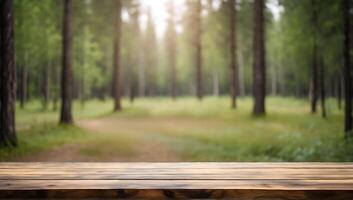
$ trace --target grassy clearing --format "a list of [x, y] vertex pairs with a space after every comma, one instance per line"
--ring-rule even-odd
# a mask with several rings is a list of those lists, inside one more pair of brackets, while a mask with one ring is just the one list
[[112, 134], [101, 134], [97, 135], [89, 135], [87, 139], [85, 140], [80, 142], [80, 144], [84, 144], [80, 147], [79, 152], [80, 155], [88, 157], [93, 157], [97, 159], [117, 155], [121, 157], [122, 156], [134, 156], [136, 153], [132, 146], [134, 142], [131, 138], [125, 135], [119, 134], [119, 136]]
[[[16, 108], [16, 127], [18, 131], [18, 147], [14, 148], [6, 148], [0, 150], [0, 161], [9, 161], [17, 159], [27, 155], [32, 155], [70, 143], [77, 143], [95, 141], [86, 133], [88, 132], [77, 126], [59, 126], [58, 121], [59, 117], [58, 112], [50, 108], [48, 110], [44, 111], [40, 102], [38, 101], [33, 101], [28, 103], [24, 109]], [[97, 101], [90, 101], [83, 107], [78, 103], [74, 103], [74, 117], [78, 119], [88, 119], [103, 116], [110, 112], [111, 103], [104, 103]], [[83, 148], [83, 154], [86, 153]]]
[[25, 130], [20, 130], [18, 134], [18, 140], [19, 146], [15, 148], [9, 148], [1, 149], [0, 154], [0, 161], [7, 161], [16, 160], [24, 156], [32, 154], [34, 155], [46, 150], [57, 147], [64, 144], [81, 141], [80, 140], [85, 137], [85, 133], [79, 128], [75, 126], [59, 126], [51, 124], [40, 124], [42, 125], [37, 125]]
[[[32, 101], [25, 105], [25, 109], [21, 109], [17, 105], [16, 114], [16, 125], [17, 129], [25, 129], [37, 124], [56, 123], [59, 119], [59, 110], [54, 111], [51, 107], [44, 111], [40, 101]], [[79, 102], [75, 102], [73, 108], [73, 114], [75, 119], [84, 119], [95, 118], [106, 115], [112, 112], [111, 109], [113, 105], [110, 101], [103, 102], [94, 100], [87, 102], [83, 107]]]
[[[192, 119], [205, 119], [204, 124], [199, 127], [184, 129], [173, 129], [165, 130], [158, 135], [156, 139], [160, 138], [188, 158], [192, 160], [201, 161], [353, 161], [353, 142], [344, 142], [343, 138], [342, 119], [341, 111], [337, 110], [335, 100], [330, 100], [327, 105], [329, 112], [329, 117], [323, 120], [319, 114], [315, 115], [309, 114], [309, 106], [307, 101], [287, 98], [288, 99], [273, 97], [268, 99], [267, 104], [268, 115], [265, 117], [260, 117], [256, 118], [251, 116], [251, 108], [252, 104], [251, 99], [246, 98], [239, 101], [237, 110], [229, 110], [229, 100], [225, 98], [218, 99], [214, 98], [208, 98], [199, 105], [196, 100], [190, 99], [183, 99], [172, 105], [163, 101], [157, 104], [152, 109], [148, 105], [148, 101], [141, 101], [139, 105], [134, 109], [144, 110], [144, 115], [158, 117], [177, 116]], [[220, 126], [215, 126], [211, 124], [218, 121], [224, 123]]]
[[309, 113], [309, 106], [308, 101], [288, 98], [271, 97], [267, 99], [267, 117], [255, 117], [251, 115], [252, 102], [251, 98], [243, 98], [238, 101], [238, 107], [235, 111], [230, 109], [228, 98], [224, 97], [219, 98], [209, 97], [200, 102], [193, 98], [183, 97], [174, 102], [167, 98], [138, 99], [132, 104], [126, 101], [123, 102], [124, 110], [118, 113], [111, 113], [112, 102], [108, 101], [104, 102], [94, 101], [87, 102], [83, 109], [79, 104], [74, 105], [75, 120], [89, 119], [102, 120], [103, 124], [100, 132], [109, 134], [84, 134], [88, 130], [75, 127], [59, 127], [54, 125], [59, 115], [55, 112], [42, 112], [39, 102], [33, 102], [24, 110], [18, 111], [17, 116], [18, 127], [20, 131], [20, 147], [12, 151], [5, 150], [0, 152], [0, 160], [8, 160], [14, 156], [38, 152], [66, 143], [78, 142], [83, 145], [79, 151], [81, 155], [104, 159], [108, 155], [121, 154], [129, 156], [137, 152], [135, 148], [137, 143], [159, 142], [163, 144], [186, 160], [195, 161], [353, 161], [353, 142], [344, 142], [343, 137], [343, 118], [334, 100], [329, 100], [327, 105], [329, 118], [323, 120], [319, 114], [313, 115]]

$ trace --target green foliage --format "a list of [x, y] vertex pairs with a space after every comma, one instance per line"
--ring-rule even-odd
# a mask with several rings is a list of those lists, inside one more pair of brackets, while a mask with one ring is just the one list
[[[278, 4], [276, 9], [283, 9], [280, 17], [275, 20], [268, 6], [266, 10], [266, 49], [267, 71], [267, 90], [274, 94], [293, 96], [304, 96], [308, 95], [311, 72], [313, 43], [315, 38], [319, 41], [319, 49], [324, 61], [326, 76], [326, 84], [336, 83], [341, 72], [342, 58], [342, 35], [341, 6], [339, 1], [299, 0], [271, 0], [268, 4]], [[133, 92], [149, 90], [152, 84], [156, 94], [166, 95], [169, 87], [169, 57], [167, 51], [171, 45], [177, 47], [177, 86], [180, 95], [188, 95], [193, 93], [195, 69], [193, 41], [195, 33], [195, 6], [193, 1], [185, 1], [184, 8], [176, 8], [175, 16], [162, 37], [157, 37], [155, 31], [155, 20], [149, 11], [142, 8], [142, 0], [123, 1], [123, 18], [121, 51], [122, 81], [124, 95], [129, 96]], [[59, 96], [61, 57], [62, 1], [56, 0], [15, 0], [15, 20], [16, 62], [19, 70], [26, 68], [28, 72], [28, 97], [39, 98], [43, 89], [37, 85], [43, 85], [43, 72], [48, 69], [50, 74], [49, 85], [51, 98]], [[103, 99], [110, 94], [113, 59], [113, 17], [117, 0], [76, 0], [74, 4], [74, 18], [73, 22], [74, 38], [73, 68], [74, 72], [74, 97], [83, 100], [95, 97]], [[229, 17], [227, 0], [220, 1], [202, 1], [202, 23], [203, 83], [206, 94], [213, 94], [217, 83], [221, 94], [227, 94], [229, 90], [228, 81], [229, 70], [228, 39]], [[248, 95], [252, 92], [253, 36], [253, 2], [249, 0], [237, 1], [237, 53], [239, 73], [240, 89]], [[318, 24], [313, 26], [313, 11], [315, 7], [318, 14]], [[139, 18], [148, 18], [145, 29]], [[176, 35], [176, 41], [170, 40]], [[164, 7], [168, 11], [168, 4]], [[333, 92], [327, 93], [332, 96]]]
[[[281, 2], [284, 8], [284, 12], [279, 25], [280, 31], [275, 38], [281, 38], [281, 45], [278, 49], [282, 52], [279, 55], [282, 65], [281, 69], [285, 79], [289, 81], [282, 81], [282, 87], [287, 88], [287, 92], [298, 91], [298, 87], [303, 89], [308, 92], [309, 86], [309, 79], [311, 75], [310, 71], [313, 61], [313, 50], [314, 40], [318, 40], [319, 51], [319, 55], [323, 57], [324, 67], [327, 75], [326, 82], [332, 81], [340, 77], [342, 61], [342, 48], [343, 42], [342, 38], [341, 5], [340, 1], [297, 0], [299, 1], [282, 0]], [[317, 10], [317, 25], [314, 21], [314, 10]]]

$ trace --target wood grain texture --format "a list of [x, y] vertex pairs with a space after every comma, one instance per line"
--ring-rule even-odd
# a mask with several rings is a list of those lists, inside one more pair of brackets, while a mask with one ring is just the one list
[[52, 199], [50, 200], [58, 199], [62, 200], [75, 199], [151, 199], [226, 199], [249, 200], [349, 200], [353, 199], [353, 191], [301, 191], [269, 190], [160, 190], [133, 190], [119, 189], [117, 190], [32, 190], [20, 191], [14, 190], [4, 191], [0, 191], [0, 199]]
[[156, 198], [160, 199], [169, 198], [224, 198], [249, 199], [353, 199], [353, 163], [0, 163], [0, 198], [6, 199], [11, 198], [85, 198]]

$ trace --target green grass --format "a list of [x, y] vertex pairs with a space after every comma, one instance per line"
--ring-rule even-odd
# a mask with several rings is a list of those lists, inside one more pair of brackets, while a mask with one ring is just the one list
[[25, 130], [20, 130], [18, 133], [18, 147], [14, 148], [5, 148], [0, 150], [0, 161], [8, 161], [15, 160], [23, 156], [33, 154], [35, 155], [43, 151], [65, 144], [79, 141], [83, 138], [85, 138], [85, 132], [81, 129], [75, 126], [60, 126], [48, 123], [36, 125]]
[[[0, 149], [0, 161], [8, 161], [15, 160], [27, 155], [34, 155], [47, 150], [69, 143], [91, 141], [92, 139], [87, 135], [86, 131], [76, 126], [62, 126], [58, 125], [58, 120], [59, 118], [58, 111], [54, 111], [51, 107], [44, 111], [40, 102], [41, 101], [32, 101], [25, 105], [25, 109], [21, 109], [17, 105], [16, 112], [16, 127], [18, 134], [18, 147], [14, 148], [8, 148]], [[103, 116], [110, 112], [111, 103], [104, 103], [97, 101], [88, 101], [83, 108], [80, 103], [74, 103], [74, 117], [80, 119], [85, 119]]]
[[7, 160], [28, 154], [34, 154], [63, 144], [75, 142], [90, 144], [80, 149], [80, 153], [86, 156], [92, 156], [103, 159], [107, 155], [117, 153], [128, 155], [133, 155], [135, 151], [131, 147], [135, 140], [158, 141], [174, 151], [185, 160], [198, 161], [353, 161], [353, 142], [343, 140], [343, 122], [342, 111], [338, 110], [334, 98], [327, 101], [328, 119], [323, 119], [319, 113], [314, 115], [310, 114], [308, 101], [303, 99], [272, 97], [267, 98], [267, 115], [262, 117], [255, 117], [251, 116], [252, 106], [252, 98], [242, 98], [238, 100], [238, 106], [236, 110], [230, 110], [230, 100], [226, 97], [207, 97], [201, 102], [192, 97], [183, 97], [174, 102], [168, 98], [137, 99], [133, 104], [123, 100], [124, 111], [117, 113], [111, 113], [113, 105], [111, 101], [88, 101], [83, 109], [78, 103], [74, 107], [74, 115], [76, 120], [85, 119], [99, 119], [128, 120], [117, 127], [114, 131], [122, 134], [102, 134], [95, 136], [88, 136], [83, 129], [76, 127], [62, 127], [56, 125], [58, 117], [57, 112], [51, 111], [43, 112], [39, 102], [32, 102], [23, 110], [17, 109], [17, 127], [19, 131], [19, 148], [0, 150], [0, 160]]
[[309, 111], [308, 101], [289, 98], [270, 97], [267, 101], [267, 113], [266, 117], [255, 117], [251, 116], [252, 100], [247, 97], [238, 101], [238, 109], [230, 110], [228, 98], [208, 98], [200, 103], [192, 98], [183, 98], [174, 103], [166, 99], [159, 99], [157, 104], [149, 100], [139, 100], [134, 107], [119, 115], [123, 116], [127, 115], [135, 117], [166, 117], [171, 116], [191, 119], [203, 119], [207, 122], [222, 122], [222, 126], [210, 127], [205, 124], [206, 128], [198, 127], [194, 129], [171, 130], [165, 130], [153, 137], [167, 143], [188, 158], [197, 161], [353, 161], [353, 143], [344, 141], [342, 127], [343, 123], [341, 111], [336, 108], [336, 102], [331, 99], [327, 104], [329, 115], [327, 119], [323, 119], [320, 114], [312, 115]]
[[[22, 109], [17, 106], [16, 113], [16, 126], [18, 129], [27, 128], [36, 124], [41, 124], [50, 122], [50, 123], [58, 121], [59, 117], [59, 110], [53, 110], [51, 106], [45, 111], [44, 111], [40, 101], [32, 101], [27, 103], [24, 109]], [[94, 118], [106, 115], [112, 112], [111, 107], [112, 109], [113, 105], [111, 101], [102, 102], [97, 100], [88, 101], [83, 107], [79, 102], [75, 102], [73, 108], [73, 114], [75, 119], [81, 119]]]

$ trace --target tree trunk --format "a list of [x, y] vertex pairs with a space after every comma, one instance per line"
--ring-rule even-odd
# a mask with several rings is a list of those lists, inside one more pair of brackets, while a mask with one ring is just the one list
[[201, 36], [202, 32], [201, 21], [201, 13], [202, 9], [201, 0], [197, 0], [196, 5], [196, 28], [195, 26], [196, 32], [195, 44], [196, 46], [196, 56], [195, 60], [196, 68], [196, 94], [198, 99], [201, 100], [202, 100], [203, 95], [202, 76], [202, 55]]
[[[176, 51], [176, 34], [174, 31], [176, 30], [173, 30], [173, 32], [170, 39], [171, 39], [169, 49], [169, 61], [171, 69], [170, 70], [171, 83], [170, 88], [171, 97], [175, 100], [177, 95], [176, 88]], [[172, 25], [173, 27], [175, 26], [173, 25]], [[173, 19], [174, 21], [174, 18]]]
[[[139, 56], [138, 69], [138, 92], [140, 97], [144, 97], [146, 94], [146, 70], [144, 62], [143, 64], [143, 60], [144, 60], [142, 55], [142, 51], [139, 51], [138, 56]], [[140, 44], [142, 43], [140, 42], [139, 42]]]
[[266, 68], [265, 59], [265, 55], [264, 32], [264, 9], [265, 5], [264, 0], [255, 0], [254, 3], [254, 16], [255, 14], [254, 21], [255, 25], [254, 30], [254, 54], [253, 77], [253, 89], [255, 101], [254, 102], [254, 107], [253, 111], [254, 115], [261, 115], [265, 114], [265, 105], [266, 85], [265, 68]]
[[[84, 52], [83, 55], [81, 62], [81, 69], [80, 86], [80, 97], [81, 107], [84, 108], [85, 104], [86, 97], [85, 84], [85, 63]], [[104, 97], [104, 94], [103, 95]]]
[[273, 96], [276, 96], [278, 93], [278, 77], [277, 70], [278, 72], [277, 65], [278, 64], [273, 64], [271, 68], [272, 69], [271, 80], [271, 92]]
[[219, 96], [220, 92], [219, 94], [219, 79], [217, 70], [214, 68], [213, 67], [212, 74], [212, 78], [213, 82], [212, 80], [213, 86], [213, 95], [215, 96]]
[[236, 4], [235, 0], [230, 0], [229, 2], [230, 14], [230, 18], [229, 22], [230, 28], [230, 36], [229, 40], [230, 46], [229, 45], [230, 51], [230, 86], [231, 104], [231, 108], [235, 109], [236, 107], [236, 99], [238, 92], [237, 88], [238, 84], [237, 63], [237, 56], [236, 51], [237, 53], [236, 34]]
[[116, 1], [116, 5], [117, 9], [116, 8], [115, 18], [114, 45], [114, 58], [113, 79], [113, 85], [114, 105], [114, 111], [118, 111], [121, 110], [121, 106], [120, 97], [121, 96], [120, 91], [120, 61], [121, 63], [120, 56], [120, 49], [121, 29], [121, 3], [120, 1]]
[[318, 91], [318, 71], [317, 54], [317, 48], [316, 44], [314, 44], [313, 55], [313, 59], [311, 75], [310, 93], [311, 103], [311, 113], [316, 113], [317, 109]]
[[20, 102], [20, 108], [23, 109], [27, 100], [27, 76], [28, 74], [26, 64], [25, 62], [24, 65], [22, 67], [20, 75], [20, 96], [19, 94]]
[[[174, 46], [170, 53], [171, 53], [170, 57], [171, 71], [171, 96], [173, 100], [175, 100], [177, 95], [176, 88], [176, 53], [175, 46]], [[176, 41], [172, 42], [175, 44], [174, 42]]]
[[[86, 52], [86, 36], [85, 29], [86, 31], [86, 27], [85, 25], [81, 28], [83, 29], [82, 38], [82, 44], [80, 54], [80, 66], [79, 89], [79, 97], [82, 110], [83, 109], [84, 109], [86, 97], [85, 82], [85, 62], [86, 56], [85, 58]], [[101, 89], [98, 89], [100, 94], [99, 96], [104, 96], [104, 91], [101, 91]], [[102, 71], [106, 70], [104, 68], [104, 67], [102, 67]], [[100, 93], [101, 92], [103, 93]]]
[[317, 34], [318, 18], [317, 14], [318, 15], [316, 6], [317, 6], [314, 0], [311, 1], [313, 10], [312, 22], [314, 29], [314, 38], [312, 63], [311, 85], [310, 83], [311, 89], [310, 93], [311, 101], [311, 113], [316, 113], [317, 109], [318, 91], [319, 87], [318, 66], [318, 43], [317, 39], [318, 35]]
[[[85, 78], [84, 73], [85, 75], [85, 69], [82, 69], [81, 85], [81, 98], [80, 96], [81, 107], [84, 108], [85, 106], [86, 97], [85, 82]], [[104, 92], [102, 95], [104, 99]]]
[[0, 130], [0, 146], [17, 146], [17, 140], [15, 126], [15, 110], [16, 78], [16, 70], [14, 56], [14, 31], [13, 8], [13, 0], [1, 0], [0, 3], [0, 61]]
[[344, 82], [345, 114], [345, 123], [344, 127], [345, 133], [345, 137], [347, 138], [352, 136], [352, 93], [351, 95], [352, 89], [352, 77], [350, 52], [351, 36], [350, 23], [351, 25], [349, 12], [350, 10], [350, 0], [342, 0], [343, 17], [344, 27], [344, 50], [343, 48], [344, 56], [344, 65], [343, 70], [344, 78]]
[[44, 66], [43, 73], [42, 87], [43, 103], [43, 110], [46, 111], [48, 107], [49, 97], [49, 66]]
[[[245, 96], [245, 86], [244, 69], [244, 58], [243, 54], [242, 47], [241, 43], [239, 43], [238, 48], [238, 67], [239, 87], [239, 95], [241, 96]], [[241, 41], [240, 39], [239, 41]]]
[[176, 44], [177, 46], [177, 37], [176, 39], [177, 34], [175, 28], [175, 8], [174, 1], [170, 1], [167, 7], [169, 14], [167, 31], [166, 32], [166, 45], [168, 58], [169, 72], [170, 83], [169, 86], [169, 92], [171, 96], [172, 99], [175, 100], [177, 95], [176, 72], [176, 63], [177, 61], [176, 57], [177, 49]]
[[343, 84], [342, 77], [340, 74], [339, 77], [337, 80], [336, 92], [337, 100], [337, 106], [340, 111], [342, 108], [342, 86]]
[[64, 0], [64, 8], [63, 31], [63, 59], [61, 87], [61, 94], [62, 102], [60, 122], [62, 124], [73, 124], [72, 111], [72, 74], [72, 35], [72, 0]]
[[52, 76], [52, 90], [53, 110], [56, 111], [57, 111], [57, 106], [59, 95], [59, 70], [57, 65], [55, 61], [55, 64], [53, 65]]
[[321, 103], [322, 117], [325, 118], [326, 118], [326, 113], [325, 100], [326, 96], [325, 91], [325, 73], [324, 64], [322, 56], [320, 56], [320, 58], [319, 62], [320, 62], [319, 66], [320, 70], [319, 71], [320, 77], [319, 81], [320, 85], [320, 91]]

